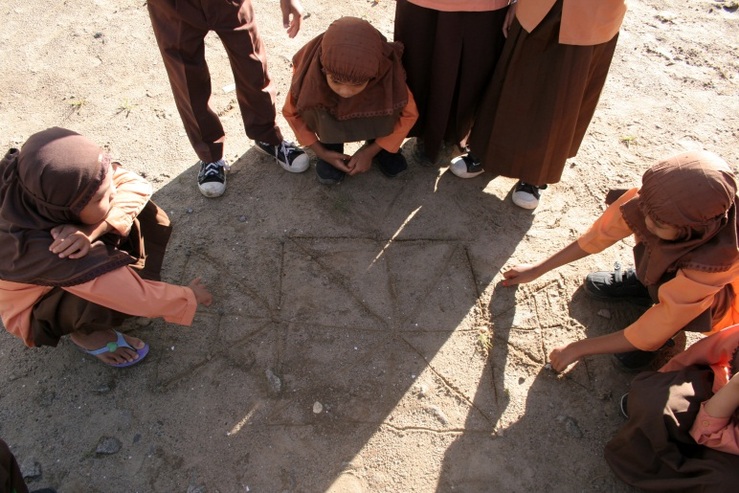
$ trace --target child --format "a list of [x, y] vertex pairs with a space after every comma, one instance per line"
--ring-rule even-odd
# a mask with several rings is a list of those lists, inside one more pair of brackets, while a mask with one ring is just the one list
[[519, 265], [504, 272], [504, 286], [528, 282], [557, 267], [603, 250], [621, 239], [634, 234], [637, 242], [634, 251], [636, 269], [623, 272], [597, 273], [587, 276], [584, 286], [587, 293], [601, 299], [634, 298], [651, 297], [656, 304], [650, 308], [635, 322], [620, 332], [576, 342], [554, 349], [549, 356], [554, 371], [562, 371], [570, 364], [588, 355], [618, 352], [617, 359], [628, 369], [638, 369], [649, 363], [654, 353], [682, 329], [707, 332], [739, 321], [739, 300], [735, 297], [739, 284], [739, 249], [737, 242], [736, 183], [732, 171], [720, 157], [704, 150], [676, 155], [654, 165], [644, 173], [641, 188], [628, 190], [616, 200], [582, 237], [546, 260], [533, 264]]
[[[366, 172], [375, 157], [381, 171], [390, 178], [396, 176], [407, 168], [406, 161], [398, 149], [418, 116], [414, 100], [405, 82], [405, 72], [401, 64], [402, 44], [387, 42], [384, 36], [367, 21], [352, 17], [344, 17], [333, 22], [326, 31], [306, 44], [293, 58], [294, 75], [283, 113], [301, 145], [310, 147], [318, 157], [316, 171], [319, 182], [327, 185], [341, 182], [346, 174], [353, 175]], [[352, 156], [344, 154], [344, 143], [363, 140], [369, 141]]]
[[[200, 170], [197, 179], [200, 192], [207, 197], [217, 197], [225, 193], [227, 162], [223, 159], [225, 135], [223, 127], [216, 113], [210, 108], [211, 86], [210, 73], [205, 58], [204, 38], [210, 30], [217, 33], [225, 48], [233, 73], [237, 98], [246, 135], [255, 141], [257, 149], [273, 157], [287, 172], [300, 173], [309, 168], [309, 160], [303, 151], [284, 139], [276, 123], [275, 94], [267, 69], [266, 54], [257, 26], [251, 0], [205, 0], [193, 1], [171, 0], [148, 0], [147, 4], [153, 29], [169, 79], [177, 108], [192, 146], [199, 159]], [[302, 6], [298, 0], [280, 0], [283, 23], [289, 37], [294, 38], [301, 28]]]
[[538, 206], [541, 190], [559, 181], [567, 158], [575, 156], [591, 120], [607, 76], [626, 9], [625, 0], [520, 0], [510, 6], [506, 26], [507, 40], [491, 83], [482, 101], [469, 141], [471, 154], [453, 163], [450, 171], [463, 178], [475, 177], [486, 170], [493, 176], [501, 175], [520, 179], [513, 189], [512, 198], [515, 205], [531, 210]]
[[425, 162], [436, 163], [444, 143], [464, 148], [478, 105], [491, 78], [505, 41], [502, 30], [509, 0], [397, 0], [395, 15], [395, 40], [404, 44], [403, 63], [408, 75], [408, 84], [418, 106], [419, 118], [408, 135], [418, 137], [417, 146], [419, 157]]
[[159, 281], [162, 262], [171, 229], [167, 215], [150, 200], [152, 189], [146, 181], [115, 163], [95, 144], [77, 133], [61, 128], [51, 128], [32, 135], [20, 150], [11, 149], [0, 163], [2, 182], [0, 189], [0, 315], [6, 329], [30, 346], [57, 345], [62, 336], [69, 335], [73, 343], [110, 366], [125, 367], [140, 362], [150, 349], [145, 342], [112, 330], [130, 316], [157, 317], [182, 325], [191, 325], [197, 304], [211, 305], [212, 296], [197, 278], [187, 287], [171, 285]]
[[739, 384], [739, 325], [734, 325], [701, 340], [673, 358], [657, 372], [644, 372], [637, 376], [632, 383], [627, 402], [628, 422], [606, 446], [605, 456], [613, 471], [628, 484], [649, 491], [734, 492], [739, 478]]

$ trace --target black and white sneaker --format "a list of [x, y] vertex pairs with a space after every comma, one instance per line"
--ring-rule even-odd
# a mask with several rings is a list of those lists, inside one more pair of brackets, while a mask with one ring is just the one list
[[303, 150], [298, 147], [294, 143], [283, 140], [280, 144], [274, 145], [260, 141], [255, 141], [258, 149], [263, 152], [275, 158], [282, 168], [291, 173], [301, 173], [307, 170], [310, 166], [310, 160]]
[[202, 194], [207, 197], [212, 198], [221, 196], [225, 192], [226, 186], [226, 172], [229, 167], [225, 160], [221, 159], [215, 162], [207, 163], [200, 161], [198, 163], [200, 167], [197, 180], [199, 189]]
[[469, 153], [455, 158], [451, 161], [450, 169], [453, 174], [461, 178], [472, 178], [478, 176], [484, 172], [484, 170], [480, 162]]
[[541, 196], [540, 191], [546, 189], [548, 185], [537, 186], [526, 183], [520, 180], [515, 186], [512, 196], [512, 200], [514, 204], [524, 209], [533, 210], [538, 206]]

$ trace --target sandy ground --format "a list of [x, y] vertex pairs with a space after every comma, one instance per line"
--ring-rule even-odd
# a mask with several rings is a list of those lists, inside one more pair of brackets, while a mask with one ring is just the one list
[[[639, 314], [635, 307], [590, 301], [578, 287], [586, 272], [631, 262], [630, 245], [623, 244], [515, 290], [498, 286], [505, 265], [537, 259], [574, 240], [602, 209], [607, 189], [634, 185], [652, 160], [680, 150], [705, 147], [739, 164], [739, 32], [736, 1], [632, 1], [603, 97], [579, 155], [568, 164], [561, 183], [547, 189], [541, 206], [533, 215], [510, 204], [511, 179], [484, 176], [466, 181], [410, 160], [410, 172], [392, 181], [374, 170], [331, 189], [317, 184], [313, 172], [291, 176], [255, 150], [244, 135], [234, 93], [222, 90], [232, 82], [225, 54], [216, 36], [206, 40], [214, 87], [213, 104], [227, 128], [227, 156], [234, 164], [225, 196], [209, 201], [197, 192], [195, 160], [175, 109], [143, 0], [53, 2], [6, 0], [1, 5], [0, 140], [5, 147], [18, 146], [33, 132], [56, 125], [74, 129], [107, 146], [118, 159], [156, 184], [155, 200], [169, 212], [175, 228], [163, 274], [167, 281], [184, 284], [201, 274], [217, 298], [212, 307], [200, 311], [192, 327], [134, 321], [124, 328], [149, 342], [152, 352], [142, 364], [123, 371], [106, 367], [64, 342], [54, 349], [29, 349], [5, 332], [0, 336], [0, 434], [12, 447], [34, 487], [52, 486], [61, 492], [321, 492], [632, 491], [613, 475], [602, 457], [603, 446], [623, 423], [616, 404], [632, 378], [614, 369], [608, 356], [587, 358], [559, 377], [544, 368], [549, 350], [565, 342], [621, 328]], [[278, 0], [255, 2], [281, 107], [288, 86], [291, 54], [340, 15], [364, 16], [391, 38], [394, 2], [305, 0], [308, 16], [297, 39], [289, 40], [280, 26]], [[413, 140], [403, 147], [410, 158]]]

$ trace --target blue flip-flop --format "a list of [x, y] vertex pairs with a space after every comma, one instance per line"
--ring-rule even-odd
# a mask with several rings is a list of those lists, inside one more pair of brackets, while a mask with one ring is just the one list
[[143, 348], [137, 349], [127, 343], [122, 333], [114, 331], [117, 336], [117, 340], [114, 342], [110, 342], [98, 349], [90, 350], [78, 346], [81, 350], [90, 355], [97, 356], [108, 352], [113, 353], [120, 347], [128, 348], [136, 352], [139, 357], [133, 361], [116, 364], [108, 364], [108, 366], [119, 368], [125, 368], [136, 364], [142, 361], [149, 351], [149, 346], [146, 342]]

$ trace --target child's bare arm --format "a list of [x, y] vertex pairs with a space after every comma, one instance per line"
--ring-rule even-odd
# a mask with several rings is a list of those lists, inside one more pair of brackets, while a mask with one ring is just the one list
[[303, 13], [303, 9], [299, 0], [280, 0], [280, 5], [282, 13], [283, 22], [283, 26], [287, 31], [289, 38], [294, 38], [299, 32], [301, 25]]
[[206, 306], [211, 306], [213, 299], [212, 294], [208, 291], [204, 284], [202, 283], [201, 278], [197, 277], [191, 282], [188, 287], [192, 290], [195, 295], [197, 302]]
[[728, 383], [712, 396], [705, 404], [705, 409], [706, 413], [715, 418], [727, 418], [732, 416], [739, 407], [739, 372], [730, 379]]
[[540, 262], [532, 264], [521, 264], [509, 269], [503, 273], [505, 280], [502, 282], [503, 286], [510, 286], [532, 281], [549, 271], [566, 264], [585, 257], [590, 254], [582, 249], [576, 241], [550, 257]]
[[626, 338], [623, 330], [603, 336], [580, 340], [554, 349], [549, 356], [552, 369], [558, 372], [564, 371], [568, 366], [586, 356], [598, 354], [611, 354], [637, 350]]

